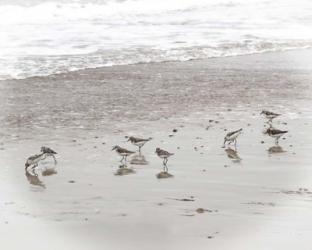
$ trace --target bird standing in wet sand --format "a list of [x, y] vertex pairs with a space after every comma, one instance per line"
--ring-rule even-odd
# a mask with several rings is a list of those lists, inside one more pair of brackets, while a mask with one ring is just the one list
[[42, 146], [41, 148], [41, 152], [45, 154], [47, 158], [49, 156], [53, 157], [55, 165], [56, 163], [57, 165], [57, 161], [55, 155], [56, 154], [57, 154], [55, 151], [47, 147]]
[[163, 150], [159, 148], [158, 149], [157, 147], [155, 152], [158, 156], [159, 157], [162, 159], [163, 159], [164, 170], [167, 172], [168, 170], [167, 164], [168, 160], [169, 157], [175, 154], [171, 153], [168, 153], [170, 152]]
[[38, 164], [40, 161], [45, 159], [46, 158], [46, 154], [44, 153], [40, 153], [42, 154], [37, 154], [29, 157], [27, 160], [25, 164], [25, 170], [29, 169], [28, 168], [28, 167], [33, 166], [32, 169], [33, 169], [38, 166]]
[[126, 161], [128, 156], [135, 153], [136, 152], [130, 151], [117, 145], [115, 146], [114, 146], [112, 150], [115, 150], [121, 157], [122, 155], [122, 159], [120, 161], [121, 163], [124, 159], [126, 163]]
[[265, 117], [269, 120], [267, 121], [272, 122], [273, 119], [281, 115], [282, 114], [279, 114], [272, 112], [264, 110], [259, 114], [266, 116]]
[[128, 142], [129, 141], [134, 145], [139, 147], [139, 153], [141, 153], [141, 149], [145, 144], [147, 142], [153, 139], [151, 138], [146, 139], [140, 138], [135, 137], [131, 136], [128, 138]]
[[275, 144], [278, 145], [278, 140], [279, 142], [280, 137], [287, 133], [289, 131], [285, 131], [273, 128], [274, 127], [269, 127], [265, 132], [265, 134], [269, 135], [270, 137], [275, 138]]
[[236, 149], [237, 139], [237, 138], [242, 132], [242, 127], [241, 129], [231, 132], [227, 133], [224, 139], [223, 149], [224, 147], [225, 149], [225, 143], [228, 142], [228, 144], [232, 143], [233, 141]]

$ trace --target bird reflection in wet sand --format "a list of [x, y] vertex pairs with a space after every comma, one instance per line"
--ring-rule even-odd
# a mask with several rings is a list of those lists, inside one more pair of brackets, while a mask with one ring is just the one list
[[268, 149], [269, 154], [281, 153], [286, 152], [281, 146], [277, 145], [273, 146]]
[[57, 172], [55, 168], [44, 168], [46, 169], [42, 170], [41, 174], [43, 175], [41, 176], [49, 176], [57, 174]]
[[124, 164], [120, 165], [118, 169], [115, 173], [115, 175], [121, 176], [135, 173], [135, 171], [127, 166], [125, 162]]
[[237, 150], [231, 149], [233, 148], [227, 147], [229, 148], [225, 149], [225, 151], [228, 157], [229, 158], [234, 162], [238, 163], [239, 162], [242, 160], [239, 156]]
[[45, 184], [40, 180], [38, 175], [33, 168], [31, 171], [25, 170], [25, 175], [27, 179], [30, 184], [35, 186], [39, 186], [43, 188], [46, 188]]
[[144, 155], [140, 153], [135, 155], [131, 158], [130, 164], [137, 165], [148, 165], [148, 161], [146, 160]]

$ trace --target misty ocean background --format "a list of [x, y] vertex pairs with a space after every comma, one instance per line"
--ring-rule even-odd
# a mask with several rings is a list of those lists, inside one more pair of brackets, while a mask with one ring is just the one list
[[184, 61], [194, 59], [231, 56], [312, 47], [312, 1], [308, 0], [285, 1], [281, 0], [268, 1], [264, 0], [222, 0], [218, 1], [200, 0], [170, 0], [166, 1], [140, 0], [65, 0], [44, 1], [40, 0], [0, 0], [0, 79], [25, 78], [33, 76], [41, 76], [95, 67], [169, 61]]

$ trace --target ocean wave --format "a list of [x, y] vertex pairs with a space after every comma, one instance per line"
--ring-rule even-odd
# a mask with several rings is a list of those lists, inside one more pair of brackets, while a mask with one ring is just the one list
[[0, 51], [0, 79], [17, 78], [46, 75], [81, 69], [115, 65], [120, 65], [147, 62], [180, 61], [195, 59], [240, 55], [298, 48], [310, 47], [312, 43], [312, 18], [310, 14], [312, 9], [312, 2], [307, 0], [290, 1], [286, 2], [281, 0], [272, 1], [260, 0], [245, 1], [241, 0], [222, 0], [217, 2], [204, 0], [170, 0], [156, 3], [151, 0], [127, 0], [123, 1], [113, 0], [100, 1], [96, 0], [76, 0], [55, 2], [30, 0], [23, 1], [15, 0], [9, 4], [0, 4], [0, 32], [1, 36]]

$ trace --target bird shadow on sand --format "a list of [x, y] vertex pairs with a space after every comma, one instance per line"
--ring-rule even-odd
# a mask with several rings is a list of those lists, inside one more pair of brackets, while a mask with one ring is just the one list
[[267, 150], [269, 154], [276, 154], [288, 152], [282, 148], [282, 147], [278, 145], [275, 145], [270, 147], [269, 146], [268, 150]]
[[158, 179], [162, 179], [171, 178], [175, 176], [173, 175], [168, 172], [168, 168], [167, 164], [163, 163], [163, 171], [162, 171], [157, 174], [156, 175], [156, 176]]
[[113, 174], [117, 176], [122, 176], [136, 173], [135, 170], [131, 169], [133, 168], [128, 168], [128, 165], [127, 167], [126, 163], [121, 164], [123, 165], [118, 166], [118, 168], [116, 172]]
[[237, 150], [230, 147], [227, 147], [225, 150], [227, 157], [233, 161], [235, 163], [239, 163], [243, 160], [242, 159], [239, 155]]
[[130, 163], [130, 164], [135, 165], [147, 165], [149, 164], [144, 155], [140, 153], [135, 155], [131, 158]]
[[43, 177], [51, 176], [57, 174], [55, 167], [46, 167], [42, 169], [38, 168], [37, 168], [25, 170], [25, 174], [26, 178], [31, 185], [41, 187], [45, 189], [46, 187], [46, 186], [42, 180], [40, 178], [40, 174], [42, 178]]
[[156, 175], [156, 176], [158, 179], [162, 179], [171, 178], [175, 176], [171, 174], [166, 171], [162, 171], [157, 174]]

